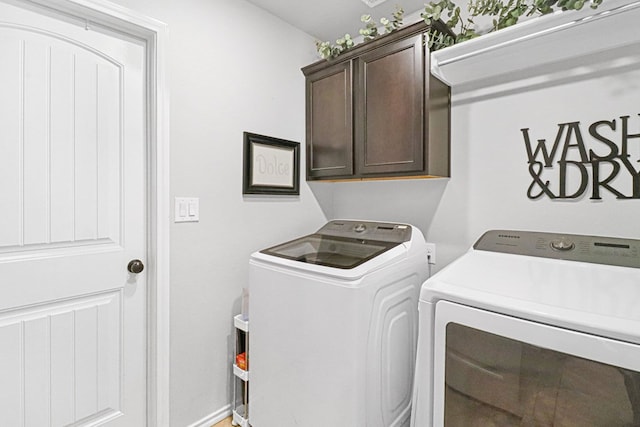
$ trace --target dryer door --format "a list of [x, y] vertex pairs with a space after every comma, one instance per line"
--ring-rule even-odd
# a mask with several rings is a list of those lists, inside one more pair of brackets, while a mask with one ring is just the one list
[[436, 305], [434, 371], [434, 426], [501, 425], [582, 426], [619, 426], [640, 425], [640, 346], [533, 322], [440, 300]]

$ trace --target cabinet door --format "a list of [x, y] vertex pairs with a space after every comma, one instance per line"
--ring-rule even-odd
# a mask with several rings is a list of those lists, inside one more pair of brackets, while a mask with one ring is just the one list
[[306, 113], [307, 133], [306, 137], [307, 179], [315, 179], [327, 177], [347, 177], [353, 175], [352, 86], [352, 68], [350, 60], [332, 66], [307, 76], [306, 81], [307, 100]]
[[422, 41], [422, 34], [414, 37], [389, 44], [364, 55], [358, 59], [358, 84], [356, 88], [356, 120], [357, 126], [355, 130], [357, 167], [356, 171], [357, 175], [379, 174], [392, 175], [396, 173], [419, 172], [424, 170], [423, 104], [424, 84], [424, 49]]

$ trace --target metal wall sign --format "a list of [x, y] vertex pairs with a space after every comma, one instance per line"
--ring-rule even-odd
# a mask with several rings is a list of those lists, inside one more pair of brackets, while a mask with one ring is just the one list
[[545, 196], [551, 199], [574, 199], [589, 195], [590, 200], [601, 200], [604, 193], [611, 193], [618, 199], [640, 199], [640, 113], [635, 116], [622, 116], [608, 120], [599, 120], [587, 125], [577, 122], [559, 123], [554, 142], [546, 139], [535, 139], [529, 128], [521, 129], [528, 158], [528, 168], [532, 181], [528, 188], [527, 195], [529, 199], [538, 199]]

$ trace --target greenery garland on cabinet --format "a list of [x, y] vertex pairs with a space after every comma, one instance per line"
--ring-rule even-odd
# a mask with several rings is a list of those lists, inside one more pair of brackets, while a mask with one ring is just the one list
[[[469, 13], [466, 19], [461, 16], [461, 8], [451, 0], [441, 0], [428, 2], [420, 15], [426, 24], [442, 19], [447, 27], [451, 30], [454, 36], [431, 30], [429, 37], [429, 49], [433, 51], [480, 36], [485, 33], [477, 32], [474, 19], [483, 16], [492, 18], [492, 27], [486, 32], [490, 32], [515, 25], [521, 16], [545, 15], [556, 11], [579, 10], [583, 8], [585, 3], [589, 3], [591, 8], [596, 9], [604, 0], [469, 0], [467, 7]], [[380, 18], [380, 27], [370, 15], [363, 15], [360, 20], [365, 24], [365, 28], [358, 30], [366, 42], [379, 36], [390, 33], [400, 28], [403, 24], [404, 9], [397, 5], [391, 19]], [[345, 36], [337, 40], [335, 46], [327, 41], [316, 41], [316, 47], [319, 55], [325, 59], [333, 59], [356, 44], [348, 33]], [[378, 29], [384, 28], [383, 33]]]

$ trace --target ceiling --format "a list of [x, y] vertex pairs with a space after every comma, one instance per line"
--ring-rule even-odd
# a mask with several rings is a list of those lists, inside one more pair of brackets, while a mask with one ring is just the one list
[[[348, 32], [355, 39], [359, 34], [359, 29], [365, 27], [359, 18], [364, 14], [370, 14], [377, 23], [382, 17], [391, 18], [397, 4], [403, 8], [406, 16], [424, 8], [425, 0], [386, 0], [374, 7], [370, 7], [361, 0], [247, 0], [251, 3], [267, 11], [320, 40], [333, 42]], [[367, 0], [374, 3], [380, 0]]]

